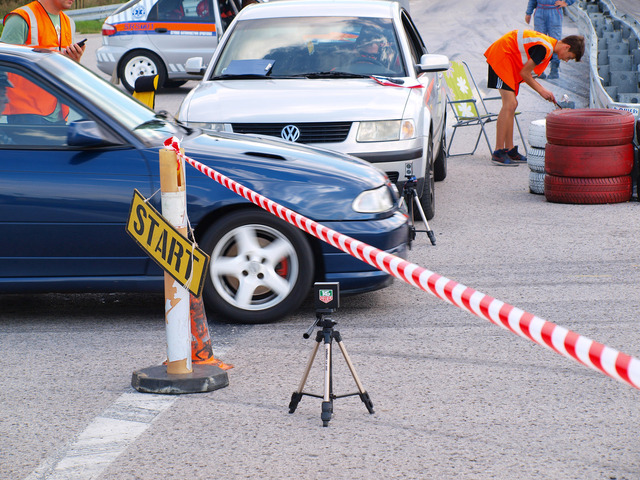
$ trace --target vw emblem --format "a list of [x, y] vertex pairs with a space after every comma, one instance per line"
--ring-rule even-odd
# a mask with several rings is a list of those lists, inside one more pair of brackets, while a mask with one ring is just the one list
[[281, 137], [285, 140], [295, 142], [300, 138], [300, 132], [299, 128], [294, 125], [287, 125], [282, 129], [281, 133]]

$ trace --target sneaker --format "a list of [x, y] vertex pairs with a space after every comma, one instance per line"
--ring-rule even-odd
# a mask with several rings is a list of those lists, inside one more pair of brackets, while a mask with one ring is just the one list
[[537, 78], [542, 79], [546, 79], [547, 77], [547, 76], [543, 71], [541, 74], [537, 76]]
[[527, 158], [518, 152], [518, 148], [519, 147], [515, 146], [510, 150], [506, 152], [510, 159], [511, 159], [517, 163], [525, 163], [527, 162]]
[[500, 166], [517, 166], [520, 165], [509, 157], [506, 150], [500, 149], [493, 152], [491, 160], [493, 164]]

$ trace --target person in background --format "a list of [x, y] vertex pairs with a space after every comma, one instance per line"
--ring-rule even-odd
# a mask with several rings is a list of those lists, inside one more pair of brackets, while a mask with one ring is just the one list
[[[0, 38], [0, 42], [48, 49], [57, 52], [79, 62], [87, 46], [74, 43], [75, 23], [63, 12], [72, 6], [74, 0], [36, 0], [22, 7], [16, 8], [4, 17], [4, 27]], [[24, 78], [10, 73], [9, 79], [13, 85], [8, 94], [8, 104], [5, 111], [9, 123], [55, 123], [64, 122], [69, 109], [58, 103], [57, 99]]]
[[[534, 17], [534, 26], [535, 30], [558, 40], [562, 39], [563, 13], [562, 8], [573, 4], [576, 0], [529, 0], [526, 11], [525, 18], [526, 23], [529, 24], [533, 13]], [[559, 68], [560, 60], [555, 53], [550, 63], [551, 69], [548, 78], [544, 72], [540, 73], [539, 78], [543, 79], [547, 78], [552, 79], [559, 79]]]
[[584, 53], [585, 43], [583, 36], [572, 35], [559, 40], [532, 30], [514, 30], [502, 36], [486, 50], [485, 55], [488, 65], [488, 88], [498, 89], [503, 102], [496, 123], [496, 145], [492, 157], [492, 163], [503, 166], [515, 166], [526, 161], [526, 157], [520, 154], [513, 142], [513, 134], [519, 86], [523, 81], [546, 100], [553, 103], [557, 103], [553, 94], [534, 79], [533, 74], [539, 75], [548, 65], [554, 53], [561, 60], [566, 61], [573, 60], [580, 61]]
[[13, 86], [9, 80], [5, 72], [0, 71], [0, 145], [14, 144], [10, 137], [5, 134], [2, 130], [2, 120], [3, 112], [7, 103], [7, 89]]

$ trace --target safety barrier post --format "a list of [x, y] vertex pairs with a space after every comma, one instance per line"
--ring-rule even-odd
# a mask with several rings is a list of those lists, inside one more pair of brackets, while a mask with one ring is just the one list
[[233, 365], [227, 364], [214, 357], [208, 325], [202, 297], [197, 297], [192, 294], [190, 304], [190, 315], [191, 323], [192, 343], [191, 348], [193, 364], [213, 364], [224, 370], [233, 369]]
[[[205, 392], [228, 386], [228, 378], [226, 372], [213, 362], [201, 362], [195, 365], [192, 362], [192, 349], [193, 341], [191, 327], [191, 293], [169, 274], [165, 271], [164, 276], [166, 333], [167, 343], [167, 360], [165, 365], [134, 372], [131, 385], [139, 391], [149, 393], [167, 393], [171, 394]], [[162, 216], [181, 234], [187, 239], [186, 191], [184, 161], [178, 158], [176, 152], [166, 148], [160, 150], [160, 172]], [[201, 324], [199, 330], [193, 333], [197, 335], [204, 333]], [[206, 327], [206, 338], [210, 336]]]

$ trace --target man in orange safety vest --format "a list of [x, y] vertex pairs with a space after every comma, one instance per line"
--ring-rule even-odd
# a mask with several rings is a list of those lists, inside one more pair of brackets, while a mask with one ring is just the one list
[[485, 55], [488, 65], [488, 88], [498, 89], [502, 100], [502, 105], [497, 118], [496, 129], [496, 145], [492, 157], [492, 163], [503, 166], [515, 166], [526, 161], [526, 157], [520, 154], [513, 142], [513, 131], [519, 86], [523, 82], [527, 84], [543, 98], [555, 104], [556, 100], [552, 92], [545, 88], [535, 80], [534, 74], [539, 75], [544, 72], [554, 53], [562, 61], [574, 60], [579, 61], [584, 53], [585, 45], [584, 36], [572, 35], [559, 40], [532, 30], [514, 30], [504, 35], [496, 41], [486, 50]]
[[[63, 12], [72, 6], [74, 0], [36, 0], [24, 6], [17, 8], [5, 16], [3, 30], [0, 42], [48, 49], [59, 52], [79, 62], [86, 47], [73, 42], [75, 31], [75, 23]], [[17, 74], [9, 73], [10, 81], [13, 87], [7, 90], [8, 103], [3, 112], [10, 123], [54, 123], [64, 121], [68, 113], [68, 108], [59, 104], [56, 98]]]

